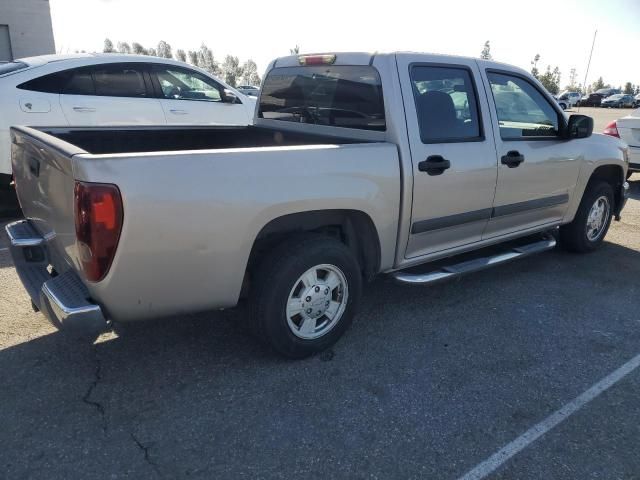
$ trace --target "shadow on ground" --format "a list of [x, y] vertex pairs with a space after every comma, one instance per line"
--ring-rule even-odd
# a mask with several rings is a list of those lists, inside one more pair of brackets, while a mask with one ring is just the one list
[[56, 332], [0, 350], [0, 466], [9, 478], [41, 477], [54, 478], [327, 478], [360, 476], [454, 478], [638, 352], [637, 280], [640, 269], [640, 252], [610, 243], [596, 254], [581, 256], [555, 251], [429, 288], [402, 286], [384, 277], [367, 287], [361, 312], [350, 331], [332, 350], [303, 361], [285, 361], [251, 339], [243, 328], [245, 311], [240, 310], [141, 323], [99, 338], [96, 344]]

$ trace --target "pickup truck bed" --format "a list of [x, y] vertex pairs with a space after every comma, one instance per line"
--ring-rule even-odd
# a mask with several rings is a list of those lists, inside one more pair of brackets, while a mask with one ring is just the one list
[[228, 126], [190, 127], [127, 127], [123, 128], [107, 127], [81, 128], [38, 128], [38, 130], [84, 150], [92, 154], [103, 154], [205, 150], [222, 149], [335, 144], [367, 143], [365, 141], [299, 132], [292, 132], [265, 127], [245, 126]]
[[[393, 262], [400, 194], [398, 153], [393, 144], [306, 134], [257, 127], [149, 128], [44, 128], [12, 127], [13, 161], [19, 199], [29, 223], [40, 240], [32, 239], [47, 254], [41, 266], [51, 264], [57, 275], [77, 276], [82, 270], [82, 261], [76, 240], [74, 187], [79, 183], [116, 185], [122, 199], [123, 221], [116, 252], [107, 275], [98, 282], [84, 281], [90, 301], [101, 305], [106, 318], [125, 321], [234, 306], [238, 301], [254, 240], [268, 234], [269, 220], [309, 210], [338, 211], [346, 207], [366, 212], [374, 222], [385, 254], [380, 263], [388, 269]], [[38, 285], [28, 288], [35, 304], [39, 307]], [[367, 161], [367, 175], [362, 175], [362, 159]], [[37, 281], [48, 279], [44, 273]]]

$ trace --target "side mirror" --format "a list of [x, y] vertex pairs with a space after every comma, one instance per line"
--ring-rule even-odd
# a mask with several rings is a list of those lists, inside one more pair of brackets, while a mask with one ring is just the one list
[[583, 115], [574, 114], [569, 117], [566, 139], [573, 139], [586, 138], [591, 136], [593, 132], [594, 124], [593, 118]]
[[224, 91], [223, 102], [226, 103], [235, 104], [233, 103], [238, 103], [238, 97], [232, 91], [225, 89]]

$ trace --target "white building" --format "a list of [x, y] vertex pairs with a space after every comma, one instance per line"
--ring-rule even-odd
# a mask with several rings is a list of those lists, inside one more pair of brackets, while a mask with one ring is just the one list
[[55, 53], [55, 49], [50, 10], [49, 0], [0, 0], [0, 61], [8, 61], [19, 58], [38, 55]]

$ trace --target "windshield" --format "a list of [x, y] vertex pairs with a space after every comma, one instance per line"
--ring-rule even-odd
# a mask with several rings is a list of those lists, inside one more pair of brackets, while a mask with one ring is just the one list
[[26, 63], [18, 61], [14, 62], [0, 63], [0, 75], [4, 75], [10, 73], [27, 68], [28, 66]]
[[302, 66], [275, 68], [269, 73], [263, 85], [258, 116], [262, 118], [301, 123], [308, 123], [331, 126], [384, 131], [386, 127], [381, 82], [377, 70], [370, 66]]

